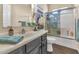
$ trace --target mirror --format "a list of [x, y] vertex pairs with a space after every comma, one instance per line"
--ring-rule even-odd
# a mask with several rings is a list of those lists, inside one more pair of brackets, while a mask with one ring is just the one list
[[8, 4], [3, 4], [3, 27], [13, 26], [16, 27], [20, 27], [22, 25], [18, 22], [21, 21], [26, 21], [26, 23], [31, 22], [32, 18], [32, 15], [31, 4], [10, 4], [12, 5]]
[[3, 6], [4, 5], [0, 4], [0, 32], [2, 30], [3, 24]]

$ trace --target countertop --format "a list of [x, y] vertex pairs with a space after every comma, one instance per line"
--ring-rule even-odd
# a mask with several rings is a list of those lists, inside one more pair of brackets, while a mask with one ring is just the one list
[[57, 37], [50, 36], [46, 37], [48, 38], [48, 44], [56, 44], [67, 47], [73, 49], [77, 50], [79, 53], [79, 42], [73, 39], [74, 40], [70, 39], [63, 38]]
[[[25, 32], [27, 33], [23, 35], [24, 37], [22, 41], [16, 44], [0, 44], [0, 54], [6, 54], [10, 52], [15, 50], [24, 45], [37, 38], [46, 33], [47, 33], [47, 30], [38, 30], [40, 31], [30, 32]], [[17, 34], [15, 35], [19, 35], [21, 34]]]

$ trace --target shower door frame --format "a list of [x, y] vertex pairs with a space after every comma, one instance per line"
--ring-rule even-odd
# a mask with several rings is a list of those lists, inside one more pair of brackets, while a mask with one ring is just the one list
[[[67, 39], [76, 40], [76, 24], [77, 26], [76, 21], [77, 20], [75, 15], [74, 17], [75, 21], [74, 19], [75, 23], [75, 39], [69, 38], [68, 37], [56, 36], [54, 37], [58, 37]], [[65, 8], [59, 9], [60, 12], [64, 10], [74, 9], [77, 7], [68, 7], [70, 8]], [[50, 13], [52, 12], [48, 12], [45, 14]], [[74, 12], [77, 12], [75, 10], [74, 10]], [[76, 13], [73, 13], [73, 15], [74, 14]], [[55, 35], [50, 35], [53, 36]], [[47, 24], [46, 25], [47, 27]], [[47, 28], [46, 27], [46, 29], [47, 29]], [[49, 34], [48, 33], [48, 35], [49, 35]]]

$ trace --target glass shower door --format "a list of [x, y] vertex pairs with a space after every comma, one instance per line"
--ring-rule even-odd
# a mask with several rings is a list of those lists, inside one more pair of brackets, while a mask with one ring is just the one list
[[63, 9], [50, 12], [47, 13], [47, 17], [46, 21], [48, 33], [48, 35], [56, 36], [66, 38], [75, 39], [75, 25], [76, 27], [75, 22], [75, 18], [74, 14], [75, 16], [74, 10], [75, 12], [74, 8], [70, 8], [66, 9]]
[[65, 9], [67, 10], [62, 10], [60, 13], [60, 29], [61, 35], [59, 36], [72, 39], [75, 39], [75, 20], [74, 13], [74, 9]]
[[58, 36], [60, 35], [60, 28], [59, 30], [60, 22], [60, 16], [59, 11], [56, 11], [48, 13], [47, 18], [47, 25], [48, 33], [49, 35]]

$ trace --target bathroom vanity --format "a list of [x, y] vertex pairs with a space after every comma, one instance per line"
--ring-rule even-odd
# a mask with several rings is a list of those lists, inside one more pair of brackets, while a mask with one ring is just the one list
[[20, 42], [16, 44], [0, 44], [0, 53], [3, 54], [46, 54], [47, 52], [47, 31], [45, 30], [38, 30], [40, 31], [36, 31], [34, 32], [29, 34], [25, 34], [23, 40]]

